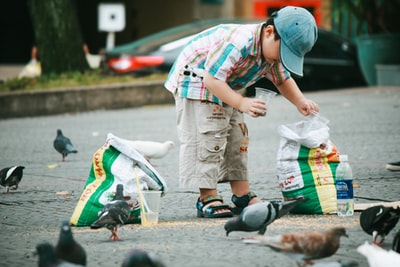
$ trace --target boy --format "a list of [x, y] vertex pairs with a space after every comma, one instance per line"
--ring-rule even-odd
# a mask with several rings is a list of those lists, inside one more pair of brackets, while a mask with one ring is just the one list
[[[313, 16], [304, 8], [287, 6], [274, 13], [266, 23], [246, 25], [229, 24], [216, 26], [198, 34], [185, 46], [172, 67], [164, 86], [174, 94], [176, 105], [178, 135], [181, 144], [179, 174], [181, 187], [199, 187], [200, 194], [196, 205], [198, 217], [216, 218], [230, 217], [241, 212], [244, 207], [261, 201], [250, 189], [247, 174], [247, 158], [248, 134], [243, 112], [255, 118], [264, 115], [267, 108], [262, 100], [244, 97], [236, 91], [250, 86], [262, 77], [266, 77], [274, 83], [282, 95], [295, 105], [300, 113], [306, 116], [313, 111], [319, 111], [318, 107], [313, 101], [306, 99], [289, 73], [302, 76], [304, 54], [310, 51], [317, 38], [317, 28]], [[218, 196], [216, 187], [218, 182], [230, 182], [234, 207], [224, 205], [222, 197]]]

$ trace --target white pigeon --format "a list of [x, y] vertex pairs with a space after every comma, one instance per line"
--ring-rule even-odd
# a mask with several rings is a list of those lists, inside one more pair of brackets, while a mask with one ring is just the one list
[[365, 243], [359, 246], [357, 249], [358, 252], [366, 257], [369, 265], [371, 267], [396, 267], [400, 266], [400, 254], [392, 250], [386, 250], [376, 245], [372, 244], [369, 244], [366, 240]]
[[173, 141], [159, 142], [154, 141], [134, 140], [136, 141], [131, 141], [132, 146], [141, 154], [143, 155], [143, 157], [150, 161], [150, 159], [156, 159], [164, 157], [175, 145]]

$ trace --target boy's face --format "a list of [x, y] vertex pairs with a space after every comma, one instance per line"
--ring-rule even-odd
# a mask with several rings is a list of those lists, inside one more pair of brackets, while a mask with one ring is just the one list
[[275, 62], [280, 62], [280, 40], [275, 40], [275, 37], [274, 28], [272, 25], [268, 25], [263, 29], [262, 38], [262, 54], [265, 60], [266, 61], [270, 64], [274, 63]]

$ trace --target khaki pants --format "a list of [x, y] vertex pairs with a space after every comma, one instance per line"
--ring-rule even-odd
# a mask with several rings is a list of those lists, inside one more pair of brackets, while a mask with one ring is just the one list
[[218, 182], [226, 182], [234, 180], [248, 180], [247, 164], [248, 132], [244, 119], [243, 113], [227, 105], [221, 106], [217, 104], [206, 101], [192, 100], [179, 97], [175, 97], [176, 104], [178, 135], [180, 142], [179, 170], [180, 186], [190, 188], [204, 188], [215, 189]]

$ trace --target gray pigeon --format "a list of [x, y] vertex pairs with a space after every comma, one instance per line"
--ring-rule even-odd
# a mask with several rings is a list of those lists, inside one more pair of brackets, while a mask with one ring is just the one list
[[57, 152], [59, 152], [62, 156], [62, 161], [65, 161], [65, 157], [69, 154], [72, 153], [76, 153], [78, 152], [74, 147], [71, 141], [68, 137], [64, 136], [61, 130], [59, 128], [57, 131], [57, 135], [53, 143], [53, 145]]
[[86, 267], [86, 253], [84, 248], [78, 243], [74, 240], [72, 232], [71, 227], [68, 221], [64, 221], [62, 224], [57, 245], [56, 246], [56, 254], [58, 258], [68, 262], [81, 265]]
[[135, 249], [131, 251], [130, 251], [125, 258], [121, 266], [122, 267], [134, 267], [138, 266], [143, 267], [165, 267], [165, 264], [155, 255], [139, 249]]
[[38, 267], [77, 267], [81, 266], [82, 267], [82, 265], [73, 264], [73, 263], [66, 262], [57, 258], [54, 246], [49, 243], [45, 242], [41, 243], [36, 246], [36, 254], [39, 256]]
[[106, 204], [103, 208], [99, 213], [99, 217], [96, 221], [91, 224], [91, 229], [98, 229], [104, 227], [110, 230], [112, 234], [111, 233], [110, 239], [115, 240], [113, 241], [121, 240], [117, 234], [118, 227], [124, 225], [128, 221], [130, 214], [131, 210], [129, 204], [124, 200], [123, 191], [123, 187], [122, 183], [117, 185], [116, 193], [112, 201]]
[[337, 227], [324, 231], [305, 231], [289, 233], [274, 236], [264, 235], [257, 235], [253, 237], [243, 239], [243, 242], [250, 244], [257, 244], [267, 246], [274, 250], [282, 253], [295, 260], [298, 266], [312, 265], [314, 260], [330, 257], [336, 253], [340, 246], [340, 238], [343, 236], [348, 237], [345, 228], [341, 227]]
[[23, 176], [23, 172], [24, 166], [11, 166], [13, 167], [3, 168], [0, 172], [0, 185], [4, 187], [6, 187], [6, 192], [3, 193], [9, 193], [9, 189], [16, 190]]
[[261, 202], [250, 205], [243, 209], [240, 215], [227, 221], [224, 227], [226, 231], [227, 237], [231, 231], [242, 231], [249, 232], [258, 231], [259, 234], [263, 235], [266, 231], [267, 226], [269, 225], [277, 219], [287, 214], [292, 209], [299, 204], [303, 202], [308, 200], [308, 198], [299, 198], [295, 200], [285, 201], [271, 201]]

